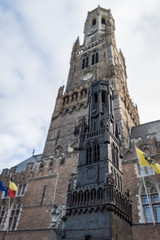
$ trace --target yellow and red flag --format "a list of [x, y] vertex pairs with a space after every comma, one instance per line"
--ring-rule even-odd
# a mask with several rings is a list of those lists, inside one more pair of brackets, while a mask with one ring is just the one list
[[145, 153], [140, 150], [141, 149], [136, 148], [137, 153], [140, 164], [143, 168], [145, 166], [150, 166], [154, 169], [157, 174], [160, 174], [160, 164], [159, 164], [151, 158], [145, 154]]
[[8, 195], [12, 198], [14, 199], [16, 194], [17, 188], [16, 184], [11, 180], [13, 179], [11, 179], [9, 184]]

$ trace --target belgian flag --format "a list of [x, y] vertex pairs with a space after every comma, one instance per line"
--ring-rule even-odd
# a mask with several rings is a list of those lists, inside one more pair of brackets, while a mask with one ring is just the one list
[[11, 180], [13, 179], [10, 179], [9, 187], [8, 191], [8, 195], [12, 198], [14, 199], [16, 194], [17, 188], [16, 184]]
[[145, 166], [150, 166], [154, 169], [157, 174], [160, 174], [160, 164], [159, 164], [151, 158], [145, 154], [145, 153], [140, 150], [141, 149], [136, 148], [137, 153], [140, 164], [143, 168]]

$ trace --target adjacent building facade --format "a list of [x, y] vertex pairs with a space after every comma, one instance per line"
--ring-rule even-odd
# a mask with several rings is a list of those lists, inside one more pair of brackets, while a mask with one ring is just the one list
[[[108, 113], [112, 124], [114, 114], [114, 122], [111, 127], [112, 131], [117, 133], [120, 137], [123, 158], [119, 161], [122, 171], [121, 180], [123, 184], [124, 191], [129, 192], [132, 200], [133, 224], [133, 239], [158, 240], [160, 233], [160, 198], [159, 196], [160, 178], [150, 167], [146, 168], [140, 169], [135, 151], [135, 145], [156, 160], [160, 162], [160, 121], [157, 121], [140, 125], [139, 117], [137, 108], [132, 101], [129, 94], [127, 86], [127, 76], [125, 59], [121, 51], [117, 50], [115, 39], [115, 23], [110, 11], [99, 7], [88, 13], [84, 28], [84, 42], [81, 46], [78, 37], [74, 44], [71, 55], [70, 63], [70, 67], [66, 89], [60, 86], [43, 153], [40, 155], [34, 155], [11, 169], [4, 169], [0, 177], [2, 182], [8, 185], [10, 174], [18, 187], [17, 196], [11, 203], [8, 211], [8, 197], [1, 196], [0, 203], [0, 238], [8, 240], [13, 239], [38, 239], [42, 240], [64, 238], [67, 218], [65, 210], [69, 178], [72, 190], [77, 187], [77, 170], [79, 154], [78, 140], [84, 117], [88, 123], [88, 90], [91, 84], [100, 80], [107, 84], [111, 84], [113, 91], [113, 95], [106, 100], [114, 104], [109, 106], [115, 114]], [[147, 185], [147, 189], [151, 200], [155, 224], [152, 223], [152, 212], [147, 201], [141, 177], [141, 173], [145, 174], [145, 180]], [[97, 121], [91, 121], [91, 128], [96, 130], [98, 125], [103, 124], [102, 118]], [[116, 186], [118, 186], [119, 177], [116, 171], [115, 173]], [[114, 239], [121, 239], [118, 235], [114, 235]], [[116, 149], [116, 143], [110, 149]], [[9, 227], [9, 234], [5, 233]], [[102, 96], [102, 102], [106, 98]], [[95, 141], [91, 141], [92, 146]]]

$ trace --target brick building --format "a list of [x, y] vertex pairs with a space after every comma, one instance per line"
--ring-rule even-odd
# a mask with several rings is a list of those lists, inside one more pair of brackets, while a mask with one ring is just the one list
[[[64, 232], [66, 220], [65, 208], [68, 180], [71, 179], [72, 187], [76, 187], [76, 182], [78, 158], [78, 142], [79, 128], [84, 116], [87, 120], [88, 112], [88, 89], [91, 83], [99, 79], [109, 82], [112, 85], [114, 93], [113, 103], [114, 109], [114, 118], [116, 126], [122, 137], [122, 144], [124, 157], [121, 162], [123, 173], [123, 178], [124, 188], [129, 190], [132, 201], [133, 217], [133, 240], [158, 240], [160, 233], [160, 200], [159, 196], [160, 178], [150, 167], [139, 169], [137, 158], [135, 151], [135, 145], [154, 159], [160, 162], [160, 121], [153, 122], [140, 125], [139, 117], [137, 108], [132, 101], [129, 94], [127, 84], [127, 77], [125, 59], [121, 51], [117, 49], [114, 35], [115, 27], [115, 23], [110, 11], [99, 7], [88, 13], [84, 28], [84, 42], [81, 46], [78, 37], [74, 44], [71, 55], [70, 63], [70, 67], [66, 89], [60, 86], [43, 153], [40, 155], [34, 155], [11, 169], [4, 169], [0, 177], [1, 181], [8, 186], [10, 174], [18, 187], [18, 191], [15, 200], [11, 200], [11, 207], [8, 212], [8, 198], [1, 194], [0, 205], [0, 239], [10, 240], [11, 239], [38, 239], [42, 240], [57, 239], [64, 236]], [[155, 222], [155, 226], [152, 222], [152, 217], [140, 175], [142, 171], [145, 176], [147, 188], [150, 195]], [[5, 233], [9, 225], [9, 234]]]

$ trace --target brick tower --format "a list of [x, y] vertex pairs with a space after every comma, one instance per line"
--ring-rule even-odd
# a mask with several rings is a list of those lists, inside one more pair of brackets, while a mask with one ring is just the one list
[[51, 118], [51, 123], [43, 155], [43, 159], [46, 159], [54, 154], [57, 146], [58, 146], [63, 153], [69, 152], [76, 148], [77, 137], [73, 133], [76, 126], [78, 126], [83, 115], [87, 117], [87, 94], [90, 83], [100, 78], [104, 81], [110, 82], [113, 87], [114, 93], [114, 107], [115, 121], [121, 130], [123, 141], [125, 145], [128, 140], [130, 126], [139, 125], [139, 118], [137, 110], [130, 98], [127, 86], [127, 78], [125, 60], [121, 51], [118, 51], [116, 45], [114, 32], [115, 28], [114, 20], [110, 11], [99, 7], [88, 13], [84, 28], [84, 41], [83, 45], [80, 45], [79, 38], [75, 41], [71, 55], [69, 75], [65, 92], [63, 94], [63, 87], [60, 87], [58, 94], [52, 119]]
[[90, 83], [95, 81], [99, 78], [105, 82], [109, 82], [112, 86], [113, 90], [114, 115], [117, 128], [121, 131], [123, 145], [127, 145], [129, 134], [129, 128], [138, 124], [139, 122], [139, 118], [137, 109], [134, 105], [129, 96], [127, 85], [127, 78], [125, 62], [122, 52], [117, 50], [114, 33], [115, 27], [114, 20], [110, 11], [99, 7], [88, 13], [84, 28], [84, 41], [83, 45], [80, 45], [78, 37], [74, 44], [73, 49], [71, 54], [70, 67], [66, 89], [64, 93], [64, 87], [60, 87], [56, 101], [54, 112], [51, 121], [42, 157], [43, 162], [53, 159], [54, 163], [54, 171], [57, 175], [55, 185], [54, 204], [65, 204], [65, 194], [67, 190], [67, 182], [72, 172], [73, 176], [78, 163], [78, 153], [77, 149], [78, 145], [78, 139], [79, 127], [83, 117], [88, 118], [88, 90]]
[[67, 225], [66, 240], [77, 240], [82, 239], [87, 240], [91, 239], [96, 240], [109, 240], [113, 239], [126, 240], [132, 239], [131, 226], [132, 221], [131, 210], [131, 203], [128, 194], [124, 193], [123, 189], [122, 172], [120, 157], [122, 158], [121, 149], [121, 138], [114, 122], [114, 115], [112, 102], [113, 94], [109, 82], [95, 81], [91, 86], [89, 90], [89, 96], [88, 103], [89, 107], [88, 116], [88, 123], [87, 125], [84, 117], [80, 128], [79, 143], [79, 159], [77, 177], [77, 182], [75, 188], [71, 179], [69, 180], [67, 198]]

